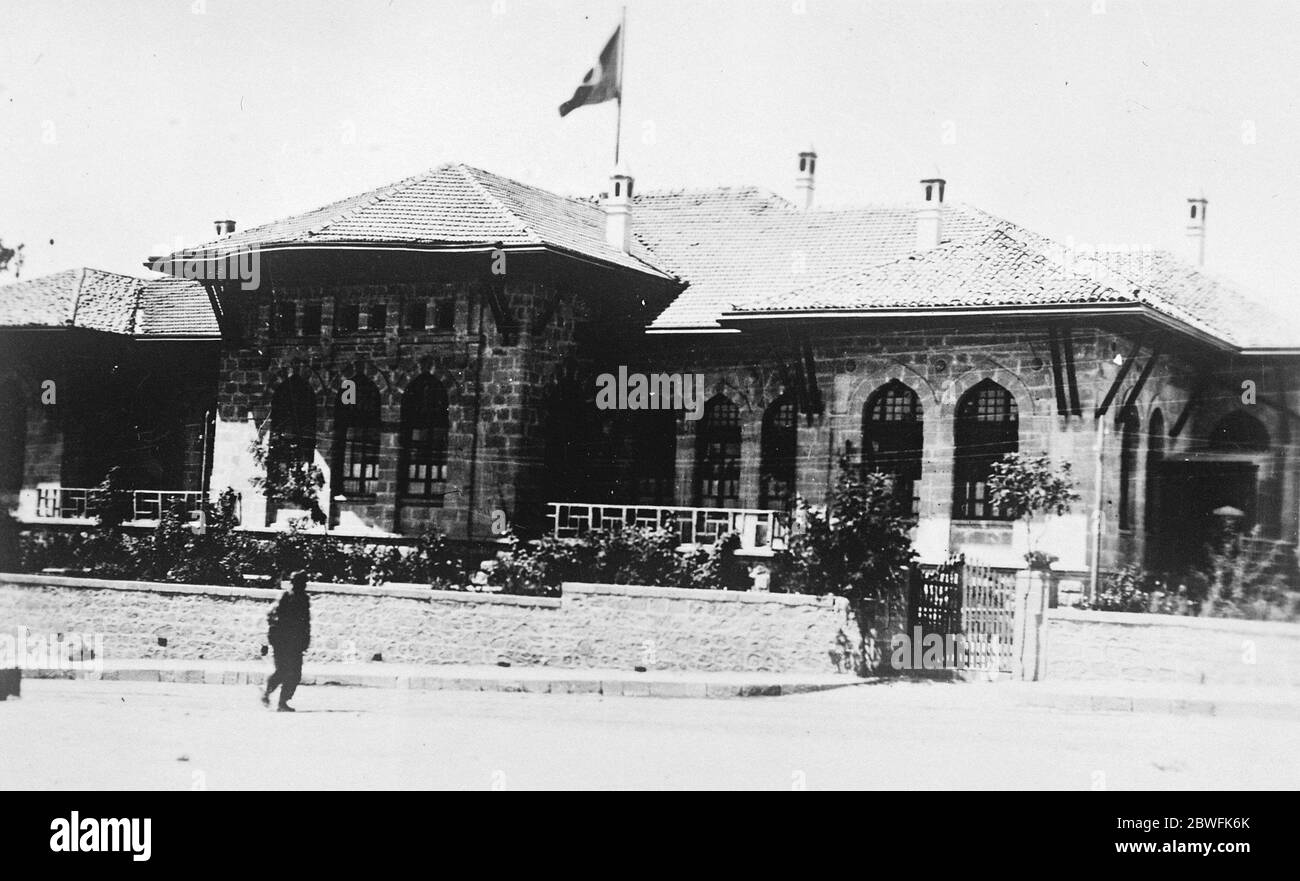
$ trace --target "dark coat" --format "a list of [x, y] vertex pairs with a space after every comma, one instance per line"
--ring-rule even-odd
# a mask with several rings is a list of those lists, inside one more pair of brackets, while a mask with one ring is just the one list
[[309, 646], [311, 637], [310, 618], [310, 600], [305, 591], [301, 592], [286, 589], [268, 614], [268, 641], [275, 650], [283, 652], [305, 652]]

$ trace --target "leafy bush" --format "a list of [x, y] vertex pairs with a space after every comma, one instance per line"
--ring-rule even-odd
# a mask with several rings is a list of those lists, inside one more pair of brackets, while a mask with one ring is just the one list
[[309, 511], [314, 522], [324, 522], [326, 518], [320, 506], [319, 497], [320, 490], [325, 486], [325, 478], [322, 470], [312, 463], [288, 463], [271, 459], [270, 446], [254, 440], [249, 449], [258, 473], [249, 480], [251, 485], [262, 490], [269, 499], [283, 504], [301, 507]]
[[844, 462], [828, 510], [809, 506], [800, 498], [796, 517], [803, 525], [793, 531], [788, 550], [775, 557], [773, 582], [787, 592], [842, 595], [854, 603], [900, 594], [905, 585], [908, 570], [915, 556], [909, 534], [915, 520], [904, 513], [890, 476], [874, 472], [862, 476]]
[[205, 508], [206, 531], [196, 534], [182, 505], [165, 511], [151, 534], [132, 534], [115, 525], [75, 532], [29, 532], [21, 537], [19, 548], [20, 566], [25, 572], [52, 568], [71, 568], [93, 577], [244, 586], [250, 576], [278, 577], [301, 568], [315, 581], [379, 584], [393, 581], [428, 584], [445, 589], [464, 589], [464, 562], [440, 534], [427, 533], [411, 548], [372, 545], [331, 536], [311, 535], [294, 528], [267, 537], [237, 530], [236, 495], [227, 489], [216, 503]]
[[1129, 564], [1117, 571], [1109, 573], [1104, 584], [1099, 589], [1096, 597], [1091, 599], [1085, 597], [1080, 603], [1080, 608], [1102, 611], [1147, 612], [1170, 614], [1187, 614], [1190, 604], [1186, 589], [1180, 586], [1175, 592], [1171, 593], [1164, 582], [1134, 564]]
[[1259, 527], [1255, 527], [1249, 537], [1234, 531], [1226, 531], [1207, 547], [1207, 568], [1189, 576], [1190, 587], [1199, 601], [1198, 613], [1201, 617], [1270, 618], [1293, 619], [1297, 617], [1300, 595], [1290, 589], [1284, 569], [1275, 557], [1273, 547], [1259, 541]]
[[86, 509], [89, 516], [97, 519], [102, 526], [115, 527], [133, 518], [133, 496], [124, 470], [119, 466], [112, 466], [102, 481], [88, 493]]
[[616, 530], [595, 530], [575, 539], [560, 539], [550, 535], [529, 543], [512, 536], [509, 548], [500, 553], [488, 572], [489, 582], [508, 593], [558, 595], [562, 582], [569, 581], [715, 589], [746, 590], [751, 586], [747, 565], [736, 553], [741, 544], [738, 533], [720, 535], [712, 547], [698, 549], [688, 554], [678, 553], [678, 537], [669, 530], [630, 527]]
[[1082, 600], [1079, 607], [1101, 611], [1141, 612], [1190, 616], [1288, 620], [1300, 620], [1300, 592], [1290, 590], [1283, 575], [1250, 543], [1237, 540], [1209, 550], [1210, 562], [1207, 572], [1195, 572], [1171, 581], [1144, 571], [1141, 567], [1131, 564], [1109, 574], [1095, 598]]

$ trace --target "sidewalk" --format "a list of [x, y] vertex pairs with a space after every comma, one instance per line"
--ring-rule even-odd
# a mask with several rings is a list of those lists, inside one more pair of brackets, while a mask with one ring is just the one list
[[[1027, 706], [1073, 712], [1126, 712], [1300, 720], [1300, 688], [1227, 686], [1135, 681], [945, 682], [931, 680], [863, 679], [848, 674], [649, 671], [448, 665], [423, 665], [376, 663], [305, 664], [303, 684], [430, 690], [485, 691], [652, 697], [715, 698], [780, 696], [836, 689], [857, 689], [858, 698], [870, 700], [870, 691], [883, 688], [932, 706]], [[271, 669], [270, 662], [143, 659], [105, 662], [101, 673], [88, 670], [24, 670], [24, 679], [67, 678], [118, 681], [235, 685], [262, 684]]]
[[[486, 691], [664, 697], [714, 698], [777, 696], [861, 685], [866, 681], [849, 674], [796, 674], [725, 672], [707, 673], [672, 671], [639, 672], [618, 670], [452, 665], [417, 665], [389, 663], [304, 664], [302, 685], [330, 685], [429, 690]], [[63, 678], [232, 685], [263, 684], [272, 668], [270, 662], [145, 659], [104, 662], [102, 672], [87, 670], [24, 670], [24, 678]]]

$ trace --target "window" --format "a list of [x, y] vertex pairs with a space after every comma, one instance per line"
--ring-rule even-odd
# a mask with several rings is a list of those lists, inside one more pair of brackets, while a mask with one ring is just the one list
[[994, 464], [1006, 454], [1018, 451], [1018, 411], [1011, 393], [991, 380], [984, 380], [968, 391], [958, 403], [955, 431], [954, 470], [954, 518], [960, 519], [1011, 520], [1010, 513], [993, 505], [988, 498], [987, 482]]
[[302, 334], [306, 337], [319, 337], [322, 329], [322, 308], [320, 303], [308, 303], [303, 305]]
[[340, 392], [335, 405], [335, 433], [334, 458], [335, 492], [348, 496], [361, 496], [373, 494], [378, 476], [381, 430], [381, 409], [378, 388], [363, 375], [352, 378], [354, 395], [347, 395], [347, 386]]
[[359, 318], [360, 312], [358, 304], [352, 303], [350, 304], [338, 304], [336, 308], [334, 327], [335, 335], [344, 336], [356, 333], [359, 328]]
[[738, 507], [741, 447], [740, 409], [723, 395], [719, 394], [706, 403], [703, 416], [698, 425], [697, 432], [696, 505], [712, 507]]
[[368, 315], [369, 321], [368, 327], [370, 331], [374, 331], [381, 332], [385, 330], [387, 318], [387, 309], [385, 304], [372, 304]]
[[435, 314], [435, 327], [439, 330], [452, 330], [454, 327], [455, 309], [455, 300], [447, 299], [438, 303]]
[[1119, 529], [1133, 529], [1136, 523], [1137, 499], [1137, 476], [1136, 472], [1140, 427], [1138, 416], [1132, 408], [1127, 408], [1121, 419], [1119, 527]]
[[922, 476], [923, 426], [919, 398], [912, 389], [896, 379], [879, 388], [868, 400], [863, 411], [863, 471], [887, 474], [894, 479], [894, 488], [903, 511], [915, 515], [920, 510], [915, 486]]
[[291, 336], [295, 334], [296, 308], [294, 302], [280, 302], [273, 305], [271, 333], [276, 336]]
[[778, 397], [767, 409], [763, 418], [761, 444], [759, 508], [785, 510], [793, 506], [796, 477], [797, 427], [797, 410], [794, 396], [787, 392]]
[[413, 330], [425, 330], [427, 322], [427, 303], [422, 301], [412, 301], [407, 304], [406, 319], [406, 328]]
[[401, 416], [401, 437], [400, 492], [405, 497], [440, 501], [447, 476], [447, 454], [449, 423], [449, 405], [446, 391], [438, 379], [423, 373], [409, 385], [402, 397]]
[[0, 383], [0, 497], [7, 506], [16, 505], [18, 495], [23, 485], [27, 432], [26, 402], [21, 388], [14, 379]]
[[1161, 512], [1160, 508], [1161, 490], [1161, 471], [1164, 457], [1165, 425], [1164, 418], [1160, 410], [1156, 410], [1150, 418], [1145, 480], [1145, 528], [1149, 535], [1158, 536], [1161, 531]]
[[316, 445], [315, 404], [313, 389], [302, 378], [295, 376], [284, 381], [273, 394], [270, 419], [271, 425], [268, 469], [279, 469], [282, 473], [312, 464]]
[[671, 505], [674, 499], [674, 482], [676, 467], [677, 413], [669, 410], [657, 411], [634, 411], [630, 414], [633, 418], [631, 443], [632, 457], [628, 469], [633, 485], [633, 497], [638, 504]]

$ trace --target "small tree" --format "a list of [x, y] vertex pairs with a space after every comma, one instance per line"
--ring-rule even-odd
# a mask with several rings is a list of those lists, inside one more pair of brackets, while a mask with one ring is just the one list
[[909, 570], [916, 557], [909, 534], [916, 521], [907, 514], [892, 477], [879, 473], [864, 474], [842, 459], [839, 477], [827, 508], [812, 507], [800, 500], [788, 548], [774, 558], [772, 582], [785, 591], [815, 594], [836, 594], [846, 598], [859, 632], [841, 630], [836, 651], [845, 664], [865, 673], [874, 668], [892, 632], [904, 619]]
[[89, 492], [87, 500], [87, 514], [98, 519], [101, 525], [112, 528], [118, 527], [124, 522], [133, 519], [133, 498], [126, 471], [120, 466], [112, 466], [100, 483]]
[[19, 244], [13, 247], [6, 247], [0, 239], [0, 276], [8, 271], [13, 273], [14, 278], [20, 277], [24, 259], [24, 244]]
[[249, 447], [256, 468], [262, 473], [250, 478], [250, 484], [264, 492], [267, 498], [282, 504], [295, 505], [308, 509], [316, 522], [324, 522], [325, 516], [319, 504], [319, 491], [326, 485], [322, 470], [312, 463], [300, 462], [272, 462], [269, 448], [256, 440]]
[[1009, 453], [992, 466], [993, 473], [988, 482], [991, 502], [1026, 522], [1029, 550], [1025, 557], [1030, 569], [1048, 569], [1058, 558], [1038, 551], [1033, 527], [1035, 518], [1049, 514], [1064, 515], [1080, 497], [1076, 491], [1070, 463], [1065, 461], [1056, 469], [1047, 454], [1034, 457], [1019, 453]]
[[861, 475], [848, 463], [842, 460], [838, 482], [826, 511], [801, 503], [798, 515], [803, 524], [791, 537], [789, 550], [778, 563], [790, 592], [840, 594], [856, 604], [866, 600], [884, 600], [906, 583], [906, 572], [914, 557], [909, 532], [916, 522], [904, 513], [891, 477], [876, 473]]

